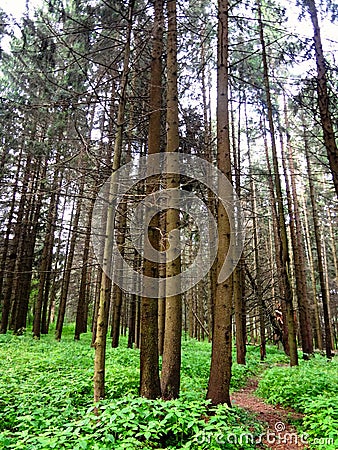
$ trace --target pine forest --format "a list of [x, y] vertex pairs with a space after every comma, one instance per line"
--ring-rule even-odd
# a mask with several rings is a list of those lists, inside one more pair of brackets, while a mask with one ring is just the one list
[[0, 6], [0, 449], [46, 450], [51, 449], [338, 449], [338, 68], [338, 4], [331, 0], [214, 0], [13, 0]]

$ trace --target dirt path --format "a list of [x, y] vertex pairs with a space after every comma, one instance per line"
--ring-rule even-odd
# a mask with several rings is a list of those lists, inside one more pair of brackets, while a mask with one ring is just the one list
[[[293, 410], [267, 404], [261, 399], [253, 395], [258, 386], [258, 382], [255, 378], [248, 382], [246, 387], [237, 392], [233, 393], [231, 397], [233, 405], [240, 407], [248, 411], [256, 414], [259, 420], [268, 424], [268, 427], [261, 439], [262, 443], [271, 449], [282, 450], [296, 450], [309, 448], [304, 441], [301, 436], [297, 435], [295, 428], [289, 424], [290, 419], [301, 419], [302, 415], [293, 411]], [[257, 448], [261, 447], [258, 441]]]

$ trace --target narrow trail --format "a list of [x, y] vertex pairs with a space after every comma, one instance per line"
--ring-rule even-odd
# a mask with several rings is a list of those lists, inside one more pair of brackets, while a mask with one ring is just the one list
[[[260, 441], [270, 449], [283, 450], [290, 450], [309, 449], [301, 435], [298, 435], [296, 429], [290, 424], [290, 420], [301, 419], [302, 415], [290, 409], [280, 407], [267, 404], [261, 399], [254, 395], [258, 385], [258, 379], [250, 379], [247, 385], [239, 391], [233, 393], [231, 397], [232, 404], [257, 415], [257, 419], [268, 424], [268, 426]], [[257, 442], [257, 449], [262, 447]]]

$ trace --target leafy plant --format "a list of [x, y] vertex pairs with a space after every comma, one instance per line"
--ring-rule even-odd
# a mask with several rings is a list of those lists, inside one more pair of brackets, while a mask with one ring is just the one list
[[313, 444], [313, 448], [332, 449], [336, 449], [338, 442], [338, 363], [336, 359], [328, 363], [326, 359], [318, 355], [310, 361], [301, 363], [299, 367], [276, 367], [267, 371], [260, 382], [257, 394], [266, 399], [269, 403], [289, 406], [300, 412], [305, 414], [302, 421], [301, 430], [305, 432], [309, 437], [309, 442]]

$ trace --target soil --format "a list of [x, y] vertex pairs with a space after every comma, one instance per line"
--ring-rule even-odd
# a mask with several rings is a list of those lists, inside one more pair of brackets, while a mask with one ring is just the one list
[[[266, 404], [263, 400], [254, 395], [258, 385], [258, 379], [250, 379], [246, 387], [232, 394], [231, 399], [233, 406], [238, 406], [256, 415], [258, 420], [263, 422], [268, 425], [263, 435], [261, 441], [268, 449], [285, 450], [297, 450], [309, 448], [302, 436], [297, 434], [295, 427], [290, 424], [290, 421], [299, 420], [304, 416], [290, 409]], [[263, 448], [261, 444], [257, 443], [257, 448]]]

